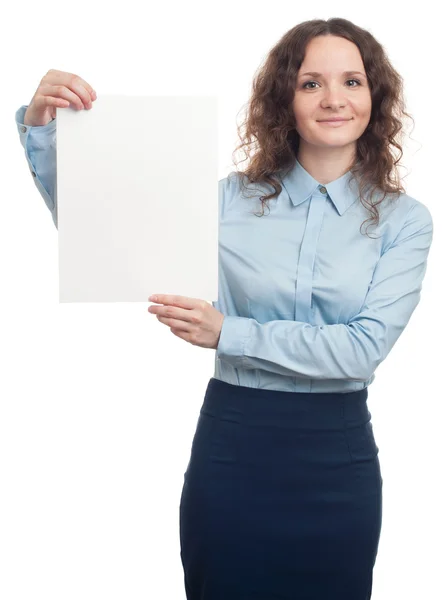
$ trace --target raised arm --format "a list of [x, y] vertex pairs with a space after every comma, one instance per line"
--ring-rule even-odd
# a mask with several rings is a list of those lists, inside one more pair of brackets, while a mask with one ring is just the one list
[[96, 98], [96, 94], [92, 88], [86, 81], [74, 74], [51, 69], [42, 79], [29, 105], [24, 105], [16, 111], [16, 123], [29, 168], [37, 188], [51, 212], [54, 224], [57, 228], [56, 136], [56, 109], [70, 107], [80, 109], [92, 107], [92, 103]]
[[24, 124], [24, 115], [28, 107], [25, 105], [16, 111], [16, 121], [21, 143], [25, 151], [25, 156], [35, 184], [51, 214], [55, 225], [57, 228], [57, 199], [56, 176], [56, 121], [55, 119], [44, 126], [32, 126]]

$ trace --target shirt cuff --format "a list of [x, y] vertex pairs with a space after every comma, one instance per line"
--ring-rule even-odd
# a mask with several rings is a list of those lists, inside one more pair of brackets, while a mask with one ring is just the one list
[[44, 137], [56, 131], [56, 118], [55, 118], [47, 124], [43, 126], [36, 126], [26, 125], [23, 123], [25, 114], [28, 107], [28, 105], [23, 105], [16, 111], [15, 116], [16, 126], [23, 145], [32, 129], [33, 136], [38, 140], [40, 136]]
[[250, 332], [253, 319], [234, 316], [225, 316], [223, 322], [219, 341], [217, 349], [218, 358], [227, 362], [235, 367], [241, 367], [245, 368], [245, 358], [244, 351], [246, 343], [250, 336]]

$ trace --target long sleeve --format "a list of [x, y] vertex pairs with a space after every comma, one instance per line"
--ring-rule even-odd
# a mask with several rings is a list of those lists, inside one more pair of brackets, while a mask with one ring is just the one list
[[56, 118], [44, 126], [36, 126], [24, 125], [23, 121], [26, 110], [29, 106], [25, 105], [16, 111], [15, 118], [21, 144], [24, 149], [29, 168], [36, 186], [51, 213], [54, 224], [57, 228], [57, 190], [56, 179], [57, 175], [56, 162]]
[[426, 206], [418, 202], [412, 206], [398, 235], [382, 255], [377, 263], [364, 303], [359, 313], [346, 324], [336, 324], [315, 326], [303, 322], [282, 320], [274, 320], [261, 324], [254, 319], [234, 316], [225, 316], [217, 351], [219, 358], [237, 368], [248, 369], [260, 369], [284, 375], [315, 379], [338, 379], [367, 381], [378, 366], [387, 356], [407, 324], [420, 299], [420, 293], [427, 266], [427, 259], [433, 236], [433, 223], [431, 215]]

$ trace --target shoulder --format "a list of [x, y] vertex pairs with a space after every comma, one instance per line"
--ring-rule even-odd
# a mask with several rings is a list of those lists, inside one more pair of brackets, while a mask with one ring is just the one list
[[[264, 194], [268, 194], [272, 188], [262, 183], [252, 182], [244, 172], [232, 171], [226, 176], [218, 181], [219, 189], [219, 194], [220, 216], [225, 215], [232, 208], [241, 213], [243, 210], [250, 211], [252, 205], [250, 200], [259, 198]], [[262, 208], [259, 202], [258, 208]]]
[[[394, 204], [395, 210], [389, 212], [387, 219], [388, 226], [387, 230], [389, 239], [386, 240], [388, 247], [404, 242], [413, 244], [416, 243], [424, 244], [426, 241], [426, 246], [429, 246], [432, 240], [433, 232], [433, 220], [432, 215], [428, 207], [422, 202], [406, 193], [401, 193]], [[419, 238], [418, 236], [425, 236]]]
[[[241, 190], [241, 174], [236, 171], [232, 171], [226, 176], [218, 181], [219, 210], [220, 218], [229, 210], [229, 208], [240, 194]], [[246, 182], [248, 181], [246, 177]]]
[[404, 213], [403, 227], [412, 226], [416, 229], [420, 229], [426, 228], [432, 230], [433, 228], [433, 220], [432, 215], [428, 207], [424, 203], [413, 197], [407, 194], [401, 194], [400, 200], [404, 205]]
[[219, 191], [225, 193], [232, 193], [234, 189], [239, 185], [240, 174], [236, 171], [232, 171], [226, 176], [218, 181]]

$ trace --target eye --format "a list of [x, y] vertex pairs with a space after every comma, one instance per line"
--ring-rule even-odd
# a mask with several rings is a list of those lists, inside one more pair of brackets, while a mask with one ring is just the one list
[[[305, 89], [316, 89], [314, 88], [306, 88], [307, 85], [311, 83], [318, 83], [314, 81], [309, 81], [304, 84], [303, 84], [302, 88]], [[347, 80], [347, 82], [352, 81], [357, 82], [358, 85], [356, 86], [349, 86], [352, 87], [357, 87], [361, 85], [361, 84], [360, 80], [356, 79], [349, 79], [351, 80]]]

